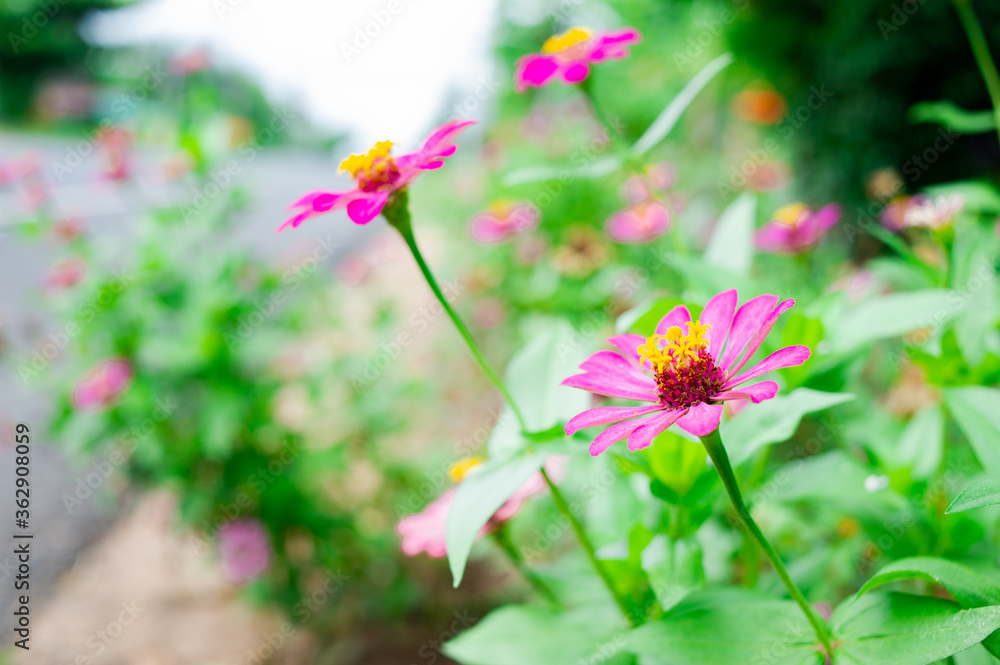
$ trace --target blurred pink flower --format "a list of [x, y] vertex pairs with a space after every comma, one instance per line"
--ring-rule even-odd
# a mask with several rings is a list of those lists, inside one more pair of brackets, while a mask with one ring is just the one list
[[84, 224], [80, 219], [73, 217], [69, 217], [54, 223], [52, 230], [53, 235], [59, 240], [66, 242], [73, 240], [80, 236], [84, 229]]
[[765, 381], [746, 386], [741, 385], [777, 369], [800, 365], [809, 358], [811, 350], [804, 346], [790, 346], [779, 349], [749, 369], [743, 369], [757, 351], [781, 314], [794, 305], [793, 299], [779, 301], [775, 295], [762, 295], [748, 301], [737, 310], [737, 291], [732, 289], [716, 295], [708, 301], [701, 315], [705, 322], [692, 319], [687, 307], [679, 305], [665, 315], [649, 338], [624, 333], [608, 340], [618, 351], [598, 351], [581, 365], [584, 372], [565, 379], [561, 384], [601, 395], [652, 403], [646, 406], [604, 406], [585, 411], [571, 419], [565, 429], [567, 435], [592, 427], [610, 425], [595, 438], [590, 448], [591, 455], [599, 455], [615, 442], [628, 438], [628, 449], [634, 451], [648, 447], [658, 435], [674, 424], [697, 437], [707, 435], [719, 426], [724, 402], [732, 400], [751, 400], [756, 403], [773, 398], [780, 387], [773, 381]]
[[670, 188], [676, 180], [676, 171], [671, 164], [661, 163], [649, 167], [643, 176], [635, 175], [627, 179], [622, 187], [622, 196], [630, 206], [613, 214], [607, 221], [605, 228], [606, 232], [616, 243], [643, 243], [648, 242], [668, 231], [671, 226], [671, 214], [669, 208], [658, 196]]
[[86, 271], [86, 266], [80, 259], [73, 257], [61, 261], [52, 266], [46, 280], [46, 287], [53, 290], [58, 290], [65, 289], [78, 283], [83, 277]]
[[881, 219], [883, 225], [890, 230], [897, 232], [907, 228], [920, 227], [934, 230], [938, 230], [950, 226], [954, 219], [964, 207], [964, 199], [959, 195], [939, 195], [933, 198], [925, 195], [907, 196], [900, 196], [893, 199], [883, 211]]
[[226, 524], [218, 532], [218, 547], [224, 574], [234, 584], [244, 584], [261, 576], [270, 567], [271, 545], [267, 533], [262, 524], [257, 519], [241, 519]]
[[[441, 558], [447, 555], [446, 534], [446, 522], [456, 488], [451, 488], [420, 512], [403, 518], [397, 523], [396, 530], [401, 540], [401, 549], [405, 555], [412, 557], [424, 552], [433, 558]], [[498, 509], [478, 534], [479, 538], [493, 531], [502, 523], [512, 518], [521, 510], [528, 499], [547, 490], [541, 473], [535, 473]], [[457, 484], [466, 474], [481, 462], [481, 458], [471, 458], [457, 463], [448, 471]], [[545, 469], [554, 480], [561, 478], [567, 458], [554, 455], [545, 465]]]
[[670, 213], [666, 206], [658, 201], [651, 199], [633, 205], [612, 215], [608, 220], [606, 226], [607, 233], [617, 243], [644, 243], [652, 240], [669, 230], [671, 225], [671, 218]]
[[791, 172], [788, 166], [778, 162], [766, 161], [759, 164], [747, 177], [747, 187], [754, 191], [770, 191], [778, 189], [782, 187], [790, 181], [791, 177]]
[[767, 251], [779, 253], [799, 253], [814, 246], [841, 217], [841, 207], [836, 204], [830, 204], [815, 212], [800, 202], [784, 206], [775, 212], [772, 219], [755, 233], [755, 245]]
[[904, 213], [903, 220], [906, 227], [921, 227], [934, 230], [944, 228], [950, 225], [954, 219], [964, 207], [964, 199], [959, 195], [939, 195], [935, 197], [917, 196], [911, 199]]
[[477, 241], [481, 243], [496, 243], [533, 229], [538, 225], [540, 214], [538, 209], [533, 205], [527, 202], [517, 201], [497, 201], [492, 204], [489, 209], [476, 215], [470, 222], [470, 235]]
[[629, 54], [628, 47], [642, 41], [638, 30], [631, 28], [595, 35], [586, 29], [575, 27], [565, 32], [549, 38], [542, 47], [542, 52], [524, 56], [516, 62], [515, 85], [518, 92], [524, 92], [530, 87], [544, 87], [558, 78], [565, 84], [579, 84], [589, 76], [590, 65], [613, 59], [625, 59]]
[[349, 255], [342, 260], [336, 267], [336, 272], [341, 281], [348, 286], [358, 286], [365, 282], [371, 274], [371, 270], [367, 262], [359, 256], [353, 255]]
[[211, 57], [209, 51], [203, 47], [174, 56], [170, 61], [170, 69], [172, 73], [185, 76], [207, 68], [211, 65]]
[[108, 406], [125, 390], [132, 375], [131, 365], [127, 361], [120, 359], [113, 359], [102, 363], [88, 373], [86, 377], [77, 384], [72, 394], [71, 400], [74, 407], [83, 410], [94, 410]]
[[441, 125], [427, 138], [420, 150], [394, 158], [390, 154], [393, 143], [389, 141], [379, 141], [364, 155], [352, 155], [341, 163], [339, 170], [349, 172], [357, 184], [355, 189], [341, 192], [315, 191], [308, 193], [290, 205], [289, 209], [301, 208], [299, 212], [287, 220], [278, 228], [278, 233], [289, 227], [295, 228], [308, 219], [337, 209], [346, 208], [349, 218], [357, 224], [366, 224], [379, 215], [392, 195], [405, 187], [424, 171], [438, 169], [444, 165], [443, 159], [455, 153], [458, 147], [452, 142], [458, 134], [475, 122], [454, 120]]
[[131, 132], [120, 127], [113, 127], [99, 135], [99, 143], [103, 153], [105, 162], [104, 177], [113, 180], [124, 180], [132, 175], [132, 155], [133, 137]]

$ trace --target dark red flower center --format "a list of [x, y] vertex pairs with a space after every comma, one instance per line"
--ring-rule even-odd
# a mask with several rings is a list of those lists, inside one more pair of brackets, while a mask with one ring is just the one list
[[686, 408], [702, 402], [710, 403], [713, 397], [723, 391], [724, 382], [724, 372], [716, 366], [714, 361], [707, 349], [702, 348], [695, 351], [681, 363], [665, 363], [655, 368], [654, 376], [661, 403], [671, 408]]

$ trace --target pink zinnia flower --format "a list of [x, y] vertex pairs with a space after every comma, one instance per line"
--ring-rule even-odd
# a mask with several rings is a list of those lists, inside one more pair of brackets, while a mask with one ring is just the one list
[[132, 368], [126, 360], [116, 359], [104, 362], [96, 367], [82, 380], [77, 384], [72, 394], [72, 403], [75, 408], [85, 410], [102, 408], [108, 405], [125, 390], [132, 375]]
[[496, 243], [533, 229], [537, 226], [540, 216], [539, 210], [533, 205], [527, 202], [515, 201], [497, 201], [489, 209], [473, 217], [470, 223], [470, 233], [473, 239], [481, 243]]
[[613, 59], [625, 59], [629, 54], [628, 47], [642, 41], [638, 30], [629, 28], [596, 36], [584, 28], [574, 27], [566, 32], [549, 38], [543, 46], [541, 53], [526, 55], [516, 62], [515, 83], [518, 92], [524, 92], [530, 87], [544, 87], [558, 78], [566, 84], [582, 83], [589, 75], [591, 64]]
[[[447, 517], [454, 497], [455, 487], [447, 491], [420, 512], [403, 518], [397, 523], [396, 530], [401, 539], [401, 549], [405, 555], [412, 557], [424, 552], [433, 558], [441, 558], [447, 555], [446, 534]], [[493, 531], [502, 523], [512, 518], [521, 510], [528, 499], [547, 490], [542, 473], [535, 473], [498, 509], [478, 534], [479, 538]], [[452, 465], [449, 474], [456, 483], [461, 481], [465, 474], [482, 462], [482, 458], [469, 458]], [[560, 477], [566, 458], [554, 457], [545, 466], [550, 476]]]
[[224, 573], [229, 580], [236, 584], [244, 584], [257, 578], [269, 569], [271, 556], [271, 545], [266, 531], [261, 523], [254, 519], [242, 519], [224, 525], [219, 531], [218, 548]]
[[777, 210], [770, 221], [755, 233], [755, 246], [771, 252], [784, 253], [799, 253], [815, 245], [840, 218], [842, 209], [836, 204], [829, 204], [815, 213], [802, 203], [792, 203]]
[[350, 173], [356, 184], [355, 189], [341, 192], [323, 191], [310, 192], [290, 205], [289, 209], [301, 208], [299, 212], [287, 220], [278, 228], [279, 232], [290, 226], [294, 228], [312, 217], [345, 207], [349, 218], [357, 224], [366, 224], [380, 214], [392, 195], [405, 187], [424, 171], [437, 169], [444, 165], [443, 159], [455, 153], [457, 147], [453, 142], [458, 134], [475, 122], [454, 120], [446, 123], [437, 128], [427, 139], [420, 150], [394, 158], [390, 153], [393, 143], [389, 141], [379, 141], [364, 155], [351, 155], [340, 164], [340, 171]]
[[772, 380], [741, 387], [745, 383], [773, 370], [802, 364], [810, 357], [810, 349], [804, 345], [781, 348], [748, 370], [743, 368], [758, 350], [780, 315], [795, 303], [791, 299], [779, 302], [775, 295], [762, 295], [752, 299], [737, 310], [737, 291], [733, 289], [714, 296], [706, 305], [699, 320], [693, 320], [686, 306], [677, 306], [662, 318], [652, 336], [646, 338], [633, 334], [616, 335], [608, 340], [618, 351], [599, 351], [581, 365], [584, 373], [568, 377], [561, 385], [584, 389], [596, 394], [652, 403], [641, 407], [604, 406], [588, 410], [571, 419], [565, 429], [567, 436], [589, 427], [609, 425], [591, 444], [590, 453], [597, 456], [613, 443], [627, 438], [629, 450], [647, 448], [655, 437], [674, 424], [696, 436], [705, 436], [718, 428], [725, 401], [750, 399], [755, 403], [775, 397], [779, 385]]

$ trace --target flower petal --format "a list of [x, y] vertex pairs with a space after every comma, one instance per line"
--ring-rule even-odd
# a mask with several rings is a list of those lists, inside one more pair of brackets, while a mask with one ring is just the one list
[[648, 415], [664, 409], [660, 404], [638, 407], [618, 407], [610, 406], [593, 408], [583, 412], [572, 418], [565, 427], [567, 437], [582, 429], [618, 422], [635, 417]]
[[721, 354], [732, 323], [738, 298], [737, 289], [731, 289], [716, 295], [707, 302], [700, 316], [700, 322], [711, 326], [705, 336], [709, 341], [709, 352], [716, 362]]
[[723, 408], [722, 404], [713, 404], [699, 403], [689, 408], [688, 412], [677, 420], [677, 425], [694, 436], [705, 436], [718, 428], [721, 418]]
[[515, 67], [515, 85], [517, 92], [522, 93], [530, 87], [543, 87], [552, 81], [559, 69], [558, 59], [553, 56], [544, 54], [531, 54], [523, 57], [518, 60]]
[[595, 46], [590, 55], [591, 62], [599, 62], [609, 59], [621, 59], [627, 56], [629, 52], [627, 47], [641, 42], [641, 34], [636, 28], [627, 28], [620, 31], [607, 33], [595, 39]]
[[725, 350], [718, 365], [725, 372], [735, 363], [773, 309], [778, 300], [777, 296], [771, 295], [760, 295], [746, 302], [736, 311]]
[[289, 206], [289, 210], [296, 208], [305, 208], [295, 215], [288, 219], [276, 230], [280, 232], [289, 227], [296, 228], [303, 222], [311, 218], [348, 205], [352, 201], [365, 194], [356, 189], [345, 192], [314, 191], [306, 194]]
[[688, 409], [676, 409], [654, 418], [646, 418], [647, 422], [630, 433], [628, 439], [628, 449], [633, 452], [647, 447], [652, 443], [653, 439], [672, 425], [688, 413]]
[[636, 334], [622, 334], [611, 337], [607, 341], [618, 349], [620, 353], [634, 365], [639, 367], [640, 363], [638, 349], [639, 346], [645, 344], [645, 338]]
[[510, 226], [507, 221], [489, 213], [482, 213], [472, 218], [469, 228], [471, 236], [478, 242], [483, 243], [494, 243], [503, 240], [510, 232]]
[[678, 305], [671, 310], [661, 319], [656, 328], [655, 333], [663, 335], [670, 327], [677, 326], [681, 326], [686, 323], [691, 321], [691, 316], [687, 307], [683, 305]]
[[605, 430], [594, 439], [589, 449], [591, 455], [596, 456], [600, 454], [613, 444], [617, 442], [625, 439], [636, 429], [658, 417], [654, 415], [639, 419], [626, 421], [613, 425]]
[[347, 205], [347, 213], [351, 220], [358, 224], [366, 224], [379, 215], [387, 202], [390, 193], [386, 191], [375, 192], [364, 198], [359, 198], [352, 201]]
[[650, 241], [669, 230], [671, 221], [669, 210], [663, 204], [653, 200], [648, 200], [624, 209], [613, 214], [606, 223], [606, 232], [615, 241], [621, 243], [642, 243]]
[[726, 391], [712, 397], [712, 401], [721, 401], [747, 399], [751, 400], [755, 403], [759, 403], [764, 400], [771, 399], [777, 394], [779, 387], [777, 383], [773, 381], [766, 381], [741, 388], [737, 391]]
[[580, 365], [581, 369], [594, 374], [625, 378], [638, 385], [654, 390], [656, 384], [652, 377], [644, 372], [617, 352], [609, 350], [604, 350], [593, 354]]
[[754, 237], [754, 242], [755, 246], [766, 251], [777, 253], [785, 253], [794, 251], [793, 234], [793, 230], [787, 225], [774, 221], [769, 221], [760, 229], [755, 232]]
[[659, 403], [659, 398], [654, 390], [623, 378], [618, 378], [607, 375], [600, 375], [592, 373], [584, 373], [571, 376], [562, 381], [560, 385], [578, 388], [609, 397], [617, 397], [641, 401]]
[[570, 64], [563, 69], [561, 79], [568, 84], [576, 84], [581, 82], [589, 76], [590, 70], [589, 65], [584, 62], [577, 61]]
[[794, 305], [794, 299], [788, 299], [778, 304], [768, 315], [761, 325], [748, 346], [745, 353], [740, 361], [726, 372], [727, 377], [732, 376], [738, 372], [754, 355], [758, 350], [780, 316]]
[[727, 381], [724, 387], [728, 390], [743, 383], [773, 370], [802, 364], [811, 356], [811, 350], [805, 346], [789, 346], [776, 351], [751, 369]]

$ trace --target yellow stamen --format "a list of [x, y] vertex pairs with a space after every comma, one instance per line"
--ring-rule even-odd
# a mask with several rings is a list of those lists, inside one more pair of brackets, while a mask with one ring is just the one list
[[448, 470], [448, 474], [452, 481], [456, 483], [460, 482], [465, 476], [470, 471], [485, 460], [480, 457], [468, 457], [453, 463]]
[[782, 207], [777, 210], [772, 217], [773, 220], [790, 227], [796, 227], [803, 216], [803, 213], [809, 210], [805, 204], [800, 202], [796, 202]]
[[385, 161], [381, 159], [387, 157], [394, 143], [390, 141], [380, 141], [375, 144], [365, 155], [352, 155], [345, 159], [340, 165], [339, 172], [347, 172], [354, 176], [360, 171], [372, 169], [373, 165], [378, 169], [383, 170], [386, 168]]
[[[664, 335], [656, 334], [650, 336], [646, 339], [646, 343], [637, 347], [637, 351], [640, 357], [640, 361], [648, 361], [656, 371], [669, 364], [675, 366], [686, 363], [688, 359], [696, 358], [699, 350], [707, 348], [708, 342], [704, 336], [711, 326], [707, 324], [701, 324], [699, 320], [687, 323], [688, 333], [684, 333], [680, 326], [671, 326]], [[659, 345], [662, 340], [667, 344], [661, 349]]]
[[591, 34], [588, 30], [579, 27], [575, 27], [563, 33], [551, 37], [543, 44], [542, 51], [545, 53], [555, 53], [567, 49], [591, 38]]

